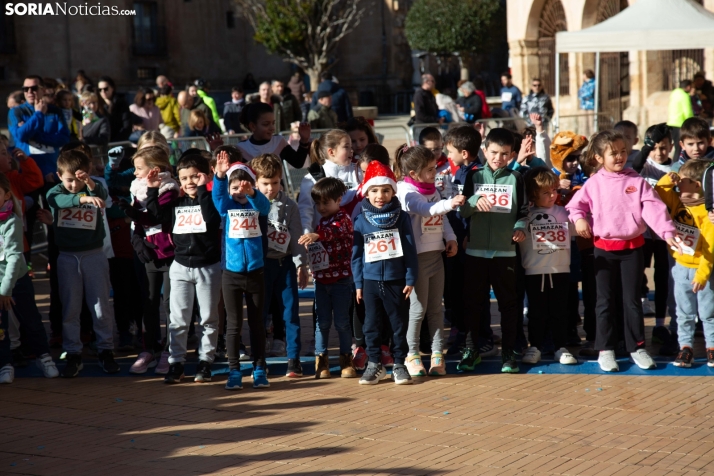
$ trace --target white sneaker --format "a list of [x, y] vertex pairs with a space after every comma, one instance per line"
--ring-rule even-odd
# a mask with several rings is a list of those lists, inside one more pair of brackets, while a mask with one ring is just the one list
[[559, 364], [570, 365], [577, 364], [578, 362], [576, 358], [565, 348], [561, 348], [555, 352], [555, 359], [561, 363]]
[[11, 364], [7, 364], [0, 369], [0, 384], [11, 384], [14, 379], [14, 368]]
[[286, 355], [286, 345], [284, 340], [274, 339], [272, 345], [269, 355], [273, 357], [282, 357]]
[[645, 370], [649, 370], [656, 369], [656, 364], [644, 348], [642, 348], [630, 354], [631, 360], [640, 368]]
[[535, 347], [530, 346], [526, 350], [522, 358], [522, 362], [528, 364], [535, 364], [539, 362], [541, 358], [541, 352]]
[[643, 316], [648, 317], [655, 316], [655, 310], [650, 303], [650, 301], [646, 298], [642, 298], [641, 300], [642, 302]]
[[607, 372], [615, 372], [619, 371], [619, 367], [615, 358], [615, 352], [611, 350], [600, 351], [598, 359], [598, 363], [602, 371]]
[[36, 363], [37, 367], [41, 369], [43, 373], [46, 378], [54, 378], [59, 376], [59, 372], [52, 358], [49, 354], [45, 354], [36, 359]]

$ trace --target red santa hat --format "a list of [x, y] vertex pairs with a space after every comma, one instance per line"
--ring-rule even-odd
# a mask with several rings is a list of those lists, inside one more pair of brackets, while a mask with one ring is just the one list
[[361, 193], [365, 195], [371, 186], [390, 185], [396, 194], [397, 190], [396, 178], [392, 170], [377, 160], [374, 160], [368, 165], [361, 188]]

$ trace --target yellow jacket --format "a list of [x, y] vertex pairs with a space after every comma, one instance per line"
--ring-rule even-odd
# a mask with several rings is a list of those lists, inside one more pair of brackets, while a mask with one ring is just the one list
[[163, 120], [165, 124], [176, 132], [181, 132], [181, 121], [179, 105], [176, 97], [170, 96], [160, 96], [156, 98], [155, 103], [159, 109]]
[[664, 175], [654, 188], [670, 211], [671, 217], [675, 222], [699, 229], [700, 236], [694, 249], [694, 255], [680, 254], [670, 250], [676, 262], [685, 267], [697, 269], [694, 280], [701, 285], [705, 285], [711, 276], [714, 252], [714, 225], [709, 221], [704, 203], [691, 207], [685, 206], [681, 201], [679, 195], [675, 190], [675, 186], [668, 175]]

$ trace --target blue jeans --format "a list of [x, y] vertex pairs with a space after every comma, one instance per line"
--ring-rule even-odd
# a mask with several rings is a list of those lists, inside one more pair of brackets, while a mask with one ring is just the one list
[[703, 322], [704, 333], [707, 348], [714, 347], [714, 289], [712, 285], [712, 278], [707, 282], [705, 288], [694, 294], [691, 283], [697, 270], [685, 267], [677, 263], [672, 269], [672, 273], [677, 311], [678, 337], [680, 347], [688, 346], [693, 349], [693, 343], [697, 314]]
[[[264, 274], [265, 278], [265, 304], [263, 308], [263, 320], [266, 321], [273, 300], [277, 300], [279, 309], [282, 309], [282, 315], [285, 325], [287, 355], [289, 359], [299, 359], [301, 347], [301, 331], [300, 327], [297, 271], [291, 256], [280, 259], [265, 258]], [[280, 316], [273, 316], [274, 320]]]
[[334, 324], [338, 334], [340, 345], [340, 354], [351, 353], [352, 334], [350, 324], [350, 305], [352, 300], [353, 286], [353, 280], [351, 276], [330, 284], [315, 283], [315, 301], [317, 317], [317, 323], [315, 333], [315, 355], [326, 353], [328, 343], [330, 327], [334, 318]]

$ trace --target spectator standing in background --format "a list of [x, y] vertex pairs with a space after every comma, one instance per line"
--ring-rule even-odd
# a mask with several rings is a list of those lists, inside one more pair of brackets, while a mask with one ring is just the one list
[[100, 99], [104, 100], [104, 106], [107, 112], [111, 133], [110, 142], [126, 141], [131, 133], [132, 129], [129, 106], [124, 98], [123, 94], [117, 92], [114, 81], [109, 76], [103, 76], [99, 78], [97, 87]]
[[582, 134], [589, 138], [592, 133], [594, 122], [594, 108], [596, 87], [593, 70], [588, 69], [583, 72], [583, 83], [578, 92], [578, 96], [581, 110], [587, 113], [582, 119], [582, 125], [583, 129]]
[[155, 103], [155, 96], [153, 90], [145, 88], [139, 88], [134, 99], [134, 103], [130, 107], [131, 112], [142, 119], [143, 129], [149, 131], [159, 131], [159, 127], [163, 122], [160, 110]]
[[242, 110], [245, 105], [244, 93], [242, 87], [236, 86], [231, 89], [231, 101], [225, 102], [223, 112], [224, 126], [228, 134], [240, 133], [242, 129], [240, 122], [240, 115]]
[[413, 99], [415, 114], [414, 119], [416, 124], [423, 123], [444, 123], [444, 118], [439, 118], [439, 109], [433, 91], [436, 83], [434, 77], [430, 74], [423, 74], [421, 78], [422, 82], [421, 87], [416, 90]]
[[506, 72], [501, 77], [501, 93], [502, 109], [512, 116], [517, 115], [520, 109], [522, 100], [522, 94], [519, 88], [512, 83], [512, 78], [511, 74]]
[[[337, 115], [339, 122], [345, 122], [352, 118], [353, 116], [352, 106], [347, 93], [337, 82], [329, 71], [321, 74], [321, 82], [317, 89], [317, 92], [326, 91], [330, 93], [332, 97], [332, 108]], [[312, 106], [313, 108], [317, 103], [317, 95], [313, 95]]]
[[675, 89], [671, 92], [669, 100], [667, 125], [671, 128], [672, 138], [675, 147], [674, 158], [678, 158], [681, 150], [680, 143], [680, 129], [684, 121], [694, 115], [693, 112], [690, 94], [693, 89], [693, 84], [691, 80], [684, 80], [680, 82], [679, 87]]
[[543, 89], [542, 81], [538, 78], [533, 78], [531, 86], [531, 91], [522, 103], [521, 106], [521, 114], [530, 126], [531, 125], [530, 116], [531, 113], [535, 113], [541, 116], [546, 127], [550, 119], [553, 115], [554, 111], [550, 96]]

